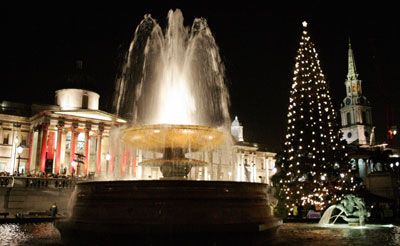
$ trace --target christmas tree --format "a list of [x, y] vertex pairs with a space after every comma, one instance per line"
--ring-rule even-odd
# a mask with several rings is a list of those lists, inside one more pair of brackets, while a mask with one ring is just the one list
[[345, 141], [341, 141], [336, 114], [332, 104], [329, 89], [322, 70], [316, 49], [307, 31], [307, 23], [303, 22], [303, 30], [295, 62], [293, 81], [290, 92], [287, 120], [287, 128], [282, 156], [279, 162], [280, 171], [275, 178], [275, 182], [278, 188], [277, 194], [280, 200], [280, 204], [289, 215], [293, 214], [293, 207], [298, 206], [310, 207], [314, 205], [317, 210], [322, 210], [341, 199], [343, 194], [354, 191], [356, 187], [353, 177], [354, 170], [350, 167], [347, 156], [347, 147]]

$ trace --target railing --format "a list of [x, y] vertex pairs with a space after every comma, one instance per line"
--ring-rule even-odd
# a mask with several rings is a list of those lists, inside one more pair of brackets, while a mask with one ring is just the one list
[[79, 180], [68, 178], [54, 178], [32, 177], [9, 176], [0, 176], [0, 187], [16, 187], [39, 188], [57, 188], [61, 189], [66, 188], [73, 188], [78, 181]]
[[13, 181], [13, 177], [11, 176], [0, 176], [0, 187], [12, 187], [14, 182]]

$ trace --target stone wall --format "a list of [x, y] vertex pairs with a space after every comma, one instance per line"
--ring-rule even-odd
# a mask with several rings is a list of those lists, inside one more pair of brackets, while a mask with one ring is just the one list
[[74, 188], [74, 183], [67, 180], [59, 179], [50, 179], [28, 178], [21, 177], [15, 178], [10, 177], [9, 185], [0, 187], [0, 212], [9, 212], [12, 217], [19, 212], [24, 213], [49, 211], [50, 207], [53, 203], [56, 203], [58, 208], [58, 213], [65, 216], [67, 212], [67, 208], [70, 196]]
[[397, 187], [396, 182], [392, 173], [386, 172], [376, 172], [368, 174], [366, 181], [366, 186], [369, 191], [374, 194], [394, 200], [398, 198], [396, 191]]

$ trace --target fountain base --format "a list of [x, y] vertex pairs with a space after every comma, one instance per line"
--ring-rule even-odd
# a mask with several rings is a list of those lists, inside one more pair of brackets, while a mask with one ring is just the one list
[[202, 233], [221, 234], [251, 233], [249, 234], [268, 233], [273, 231], [281, 224], [280, 220], [274, 218], [267, 206], [266, 184], [253, 183], [210, 181], [164, 180], [152, 180], [150, 181], [128, 181], [94, 182], [81, 183], [77, 185], [75, 195], [76, 202], [73, 207], [71, 217], [63, 221], [59, 221], [56, 225], [59, 229], [63, 238], [67, 240], [80, 239], [84, 237], [95, 238], [99, 237], [122, 238], [132, 235], [148, 236], [153, 235], [193, 234], [206, 235]]
[[152, 166], [159, 167], [161, 172], [163, 175], [163, 179], [186, 179], [192, 167], [197, 166], [203, 166], [207, 165], [207, 162], [199, 160], [186, 158], [182, 149], [177, 148], [177, 149], [170, 148], [166, 148], [164, 151], [163, 158], [155, 159], [151, 159], [143, 161], [140, 164], [144, 166]]

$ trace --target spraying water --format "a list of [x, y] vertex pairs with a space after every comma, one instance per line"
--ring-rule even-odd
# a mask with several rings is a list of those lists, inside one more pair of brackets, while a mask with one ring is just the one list
[[[168, 14], [168, 24], [165, 31], [148, 13], [137, 27], [132, 41], [121, 73], [117, 80], [113, 106], [116, 114], [128, 120], [130, 124], [111, 131], [111, 152], [115, 153], [114, 163], [126, 163], [135, 156], [135, 162], [140, 164], [134, 176], [147, 178], [160, 176], [155, 173], [150, 174], [150, 166], [155, 167], [159, 166], [163, 176], [178, 177], [188, 176], [190, 171], [203, 173], [202, 179], [223, 179], [220, 165], [215, 169], [207, 164], [213, 161], [212, 156], [219, 159], [219, 164], [231, 165], [231, 153], [232, 139], [230, 135], [229, 94], [224, 82], [224, 69], [216, 42], [205, 18], [196, 18], [191, 27], [184, 26], [184, 20], [181, 10], [170, 10]], [[125, 164], [121, 164], [120, 170], [124, 170]], [[124, 176], [125, 171], [122, 171], [120, 176]]]
[[190, 28], [184, 26], [182, 12], [178, 10], [168, 12], [168, 25], [164, 32], [157, 22], [147, 14], [136, 29], [134, 38], [131, 44], [122, 73], [117, 82], [114, 103], [114, 109], [117, 114], [129, 120], [134, 124], [170, 124], [193, 125], [204, 125], [217, 127], [230, 125], [229, 108], [229, 95], [224, 82], [224, 69], [215, 40], [204, 18], [196, 18]]

